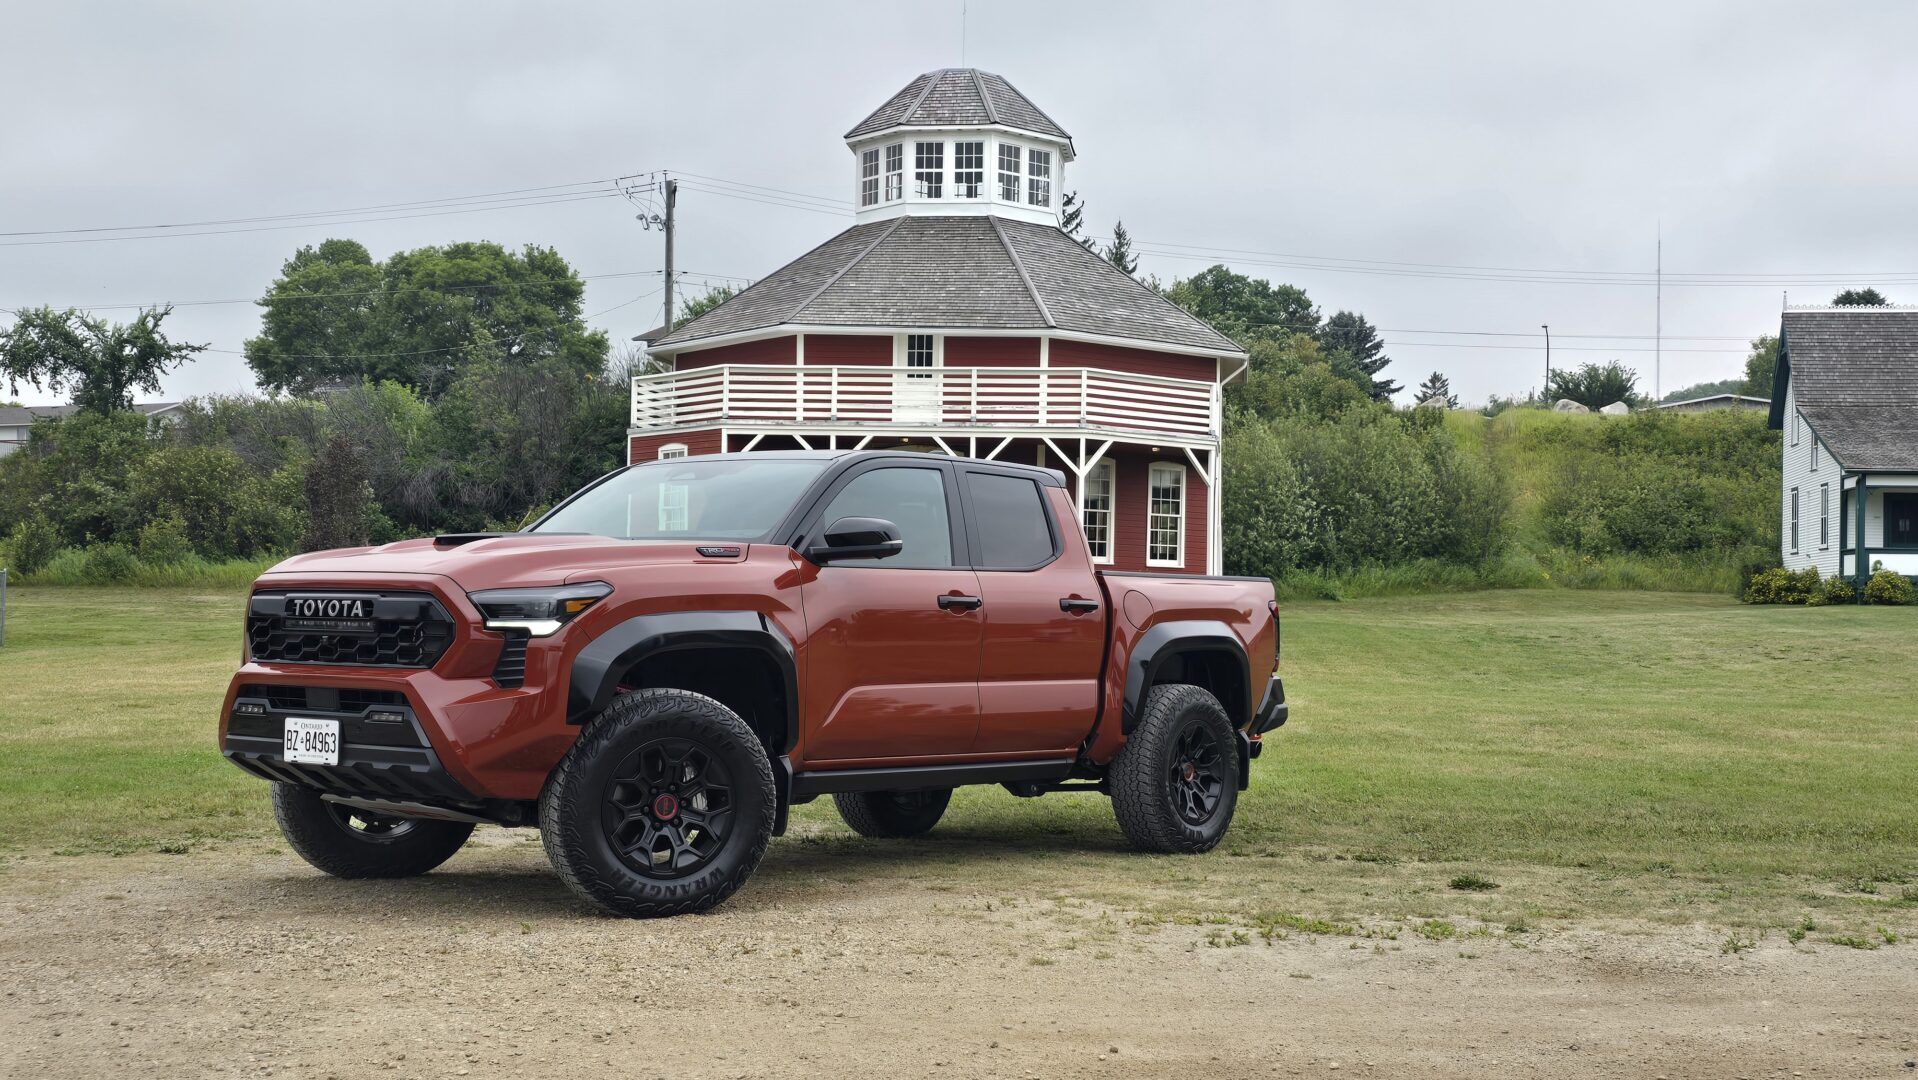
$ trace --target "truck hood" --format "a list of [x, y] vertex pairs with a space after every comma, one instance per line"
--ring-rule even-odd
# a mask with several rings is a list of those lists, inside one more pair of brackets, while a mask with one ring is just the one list
[[634, 541], [587, 535], [555, 534], [509, 534], [482, 538], [448, 537], [410, 540], [380, 546], [330, 550], [294, 556], [270, 568], [261, 584], [297, 583], [299, 578], [336, 578], [344, 575], [373, 574], [435, 575], [448, 578], [464, 590], [550, 585], [595, 579], [611, 567], [628, 567], [645, 563], [680, 564], [701, 560], [696, 548], [722, 546], [747, 550], [745, 543], [722, 541]]

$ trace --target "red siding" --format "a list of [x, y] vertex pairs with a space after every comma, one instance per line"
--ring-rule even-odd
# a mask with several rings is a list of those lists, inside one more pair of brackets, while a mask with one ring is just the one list
[[675, 358], [675, 370], [687, 370], [720, 364], [794, 364], [796, 356], [795, 336], [782, 337], [741, 343], [679, 354]]
[[893, 338], [888, 335], [833, 335], [807, 334], [805, 344], [807, 365], [866, 365], [889, 366], [893, 363]]
[[948, 336], [944, 342], [944, 362], [947, 367], [1037, 367], [1039, 362], [1039, 342], [1037, 338], [985, 338]]
[[1085, 367], [1167, 377], [1212, 381], [1217, 378], [1217, 363], [1211, 359], [1122, 347], [1054, 339], [1050, 344], [1049, 364], [1053, 367]]
[[635, 436], [629, 439], [629, 464], [657, 459], [659, 450], [662, 446], [675, 443], [686, 444], [690, 456], [720, 453], [719, 430], [715, 428], [656, 435]]
[[[1204, 574], [1207, 569], [1207, 494], [1206, 485], [1180, 451], [1154, 453], [1144, 448], [1115, 446], [1107, 455], [1115, 462], [1113, 562], [1099, 567], [1117, 570]], [[1182, 567], [1147, 566], [1146, 541], [1149, 466], [1156, 462], [1176, 463], [1185, 466], [1185, 543]], [[1039, 464], [1064, 470], [1072, 483], [1071, 471], [1056, 456], [1046, 452]], [[1026, 455], [1009, 452], [1000, 457], [1017, 461], [1033, 460]]]

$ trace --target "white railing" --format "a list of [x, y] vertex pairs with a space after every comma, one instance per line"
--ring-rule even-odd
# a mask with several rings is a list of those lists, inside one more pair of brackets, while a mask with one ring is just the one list
[[1216, 383], [1075, 367], [1038, 368], [743, 365], [714, 366], [635, 377], [633, 381], [632, 426], [642, 430], [720, 423], [747, 425], [883, 425], [901, 427], [960, 425], [978, 427], [1112, 429], [1197, 437], [1213, 437], [1220, 427]]

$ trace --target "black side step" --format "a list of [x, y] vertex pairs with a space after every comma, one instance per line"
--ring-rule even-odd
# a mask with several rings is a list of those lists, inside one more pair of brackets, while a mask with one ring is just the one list
[[879, 790], [918, 790], [1022, 781], [1053, 781], [1067, 778], [1075, 765], [1072, 758], [1049, 760], [927, 766], [813, 771], [796, 773], [791, 779], [791, 794], [795, 799], [824, 794]]

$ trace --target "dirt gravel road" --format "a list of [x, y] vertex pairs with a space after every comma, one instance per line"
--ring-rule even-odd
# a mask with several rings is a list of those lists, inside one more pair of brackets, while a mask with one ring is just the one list
[[1909, 948], [1796, 950], [1777, 935], [1727, 955], [1722, 931], [1552, 929], [1512, 939], [1372, 939], [1296, 933], [1271, 940], [1215, 926], [1155, 922], [1041, 889], [979, 893], [892, 876], [862, 882], [820, 871], [803, 849], [778, 845], [752, 884], [714, 915], [629, 923], [592, 915], [564, 891], [527, 835], [487, 831], [441, 872], [408, 882], [331, 881], [265, 844], [234, 844], [186, 855], [16, 856], [0, 861], [0, 1073], [8, 1077], [887, 1077], [1913, 1077], [1918, 967]]

